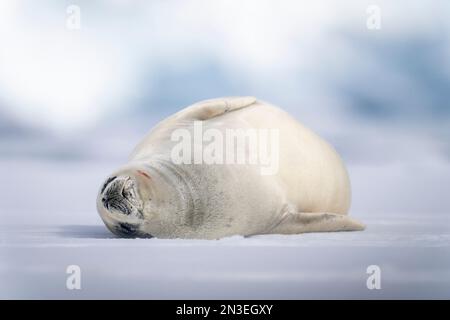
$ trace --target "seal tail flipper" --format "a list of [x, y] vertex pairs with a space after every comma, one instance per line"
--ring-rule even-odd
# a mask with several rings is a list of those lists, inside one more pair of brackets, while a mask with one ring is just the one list
[[269, 231], [268, 233], [275, 234], [295, 234], [311, 232], [324, 232], [347, 231], [361, 231], [365, 229], [365, 225], [346, 215], [330, 213], [306, 213], [303, 212], [299, 213], [288, 213], [279, 224]]

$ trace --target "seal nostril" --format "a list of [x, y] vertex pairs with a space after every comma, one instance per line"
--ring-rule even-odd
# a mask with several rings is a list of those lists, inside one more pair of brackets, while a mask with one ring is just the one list
[[104, 184], [101, 189], [101, 192], [99, 193], [103, 193], [108, 185], [112, 182], [117, 178], [117, 176], [113, 176], [113, 177], [108, 178]]

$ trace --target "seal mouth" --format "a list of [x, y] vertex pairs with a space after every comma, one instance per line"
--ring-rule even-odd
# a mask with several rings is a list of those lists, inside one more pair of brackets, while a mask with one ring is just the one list
[[102, 187], [101, 196], [101, 201], [105, 209], [111, 212], [116, 212], [127, 216], [134, 215], [140, 218], [143, 217], [140, 201], [137, 190], [136, 183], [130, 176], [115, 176], [109, 178]]

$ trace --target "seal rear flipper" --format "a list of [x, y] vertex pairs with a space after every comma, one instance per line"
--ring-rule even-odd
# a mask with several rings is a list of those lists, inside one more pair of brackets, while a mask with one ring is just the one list
[[202, 101], [184, 109], [175, 115], [178, 120], [184, 119], [197, 120], [205, 120], [219, 116], [229, 112], [243, 108], [254, 104], [257, 100], [255, 97], [247, 96], [245, 97], [227, 97]]
[[347, 231], [361, 231], [365, 229], [365, 225], [346, 215], [330, 213], [307, 213], [302, 212], [298, 213], [288, 213], [278, 225], [271, 229], [269, 233], [274, 234], [295, 234], [311, 232], [324, 232]]

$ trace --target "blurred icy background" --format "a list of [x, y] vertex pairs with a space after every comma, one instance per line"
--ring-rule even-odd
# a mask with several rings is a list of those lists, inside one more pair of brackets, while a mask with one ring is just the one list
[[[106, 175], [125, 162], [134, 145], [158, 121], [181, 108], [199, 100], [222, 96], [252, 95], [282, 107], [333, 144], [347, 162], [353, 186], [352, 215], [366, 221], [394, 217], [405, 236], [411, 229], [402, 225], [403, 217], [424, 217], [429, 229], [446, 227], [450, 206], [450, 4], [447, 0], [425, 2], [417, 0], [387, 1], [239, 1], [39, 1], [11, 1], [0, 1], [0, 173], [3, 181], [0, 194], [0, 212], [3, 225], [102, 225], [95, 209], [96, 192]], [[375, 4], [381, 9], [381, 30], [367, 29], [368, 6]], [[68, 5], [80, 7], [81, 30], [67, 29]], [[448, 228], [443, 233], [449, 247]], [[430, 257], [448, 261], [448, 256]]]

